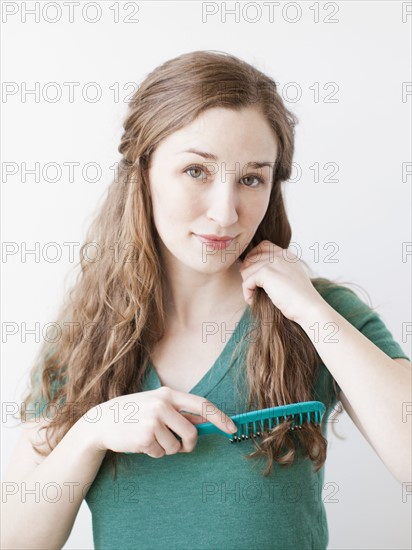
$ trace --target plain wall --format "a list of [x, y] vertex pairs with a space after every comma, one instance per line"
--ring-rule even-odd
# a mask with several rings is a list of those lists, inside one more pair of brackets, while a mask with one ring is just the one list
[[[10, 2], [12, 14], [3, 23], [2, 84], [11, 95], [3, 94], [2, 193], [3, 288], [2, 297], [3, 343], [1, 383], [3, 407], [2, 438], [2, 472], [9, 461], [19, 431], [3, 412], [6, 403], [20, 403], [41, 338], [25, 331], [52, 322], [73, 279], [73, 270], [90, 221], [113, 176], [110, 166], [121, 159], [118, 150], [127, 103], [123, 101], [155, 66], [184, 52], [203, 49], [221, 50], [238, 56], [275, 78], [287, 106], [300, 118], [296, 133], [295, 177], [284, 185], [287, 207], [293, 231], [292, 241], [298, 244], [303, 258], [319, 275], [360, 285], [359, 297], [374, 306], [405, 353], [411, 357], [411, 336], [405, 332], [411, 321], [410, 258], [410, 176], [402, 173], [410, 167], [411, 128], [410, 121], [410, 16], [403, 15], [408, 3], [379, 1], [273, 3], [274, 21], [270, 21], [269, 6], [264, 3], [239, 3], [239, 20], [223, 10], [235, 9], [235, 3], [170, 2], [100, 3], [102, 15], [97, 23], [88, 23], [77, 9], [73, 23], [61, 2], [62, 19], [52, 24], [57, 12], [52, 5], [43, 13], [46, 2], [40, 2], [39, 23], [30, 14], [23, 20], [23, 5], [33, 10], [34, 2]], [[341, 442], [331, 432], [323, 493], [328, 519], [331, 549], [405, 549], [411, 547], [411, 497], [388, 470], [345, 413], [338, 417], [337, 432], [347, 438]], [[91, 515], [84, 501], [65, 549], [92, 548]], [[38, 181], [30, 174], [22, 181], [23, 162], [31, 169], [37, 161], [43, 169], [48, 162], [60, 163], [63, 175], [57, 182]], [[101, 178], [93, 183], [83, 179], [81, 168], [94, 161], [102, 168]], [[88, 102], [81, 92], [89, 82], [97, 82], [103, 94], [99, 102]], [[44, 100], [54, 97], [49, 82], [56, 82], [63, 95], [57, 103]], [[78, 162], [73, 182], [62, 162]], [[22, 94], [23, 87], [31, 89], [39, 82], [40, 98]], [[66, 82], [79, 82], [71, 103]], [[17, 174], [6, 176], [4, 163], [14, 163]], [[55, 250], [46, 246], [54, 241], [62, 256], [54, 261]], [[75, 256], [70, 258], [67, 242], [75, 242]], [[115, 11], [108, 6], [117, 4], [120, 22], [114, 22]], [[38, 255], [24, 254], [24, 250], [38, 246]], [[336, 166], [335, 183], [326, 180]], [[319, 7], [319, 22], [315, 18], [313, 4]], [[125, 23], [126, 14], [138, 21]], [[95, 18], [92, 6], [86, 17]], [[319, 181], [313, 178], [318, 165]], [[253, 21], [261, 9], [261, 19]], [[113, 96], [118, 87], [119, 101]]]

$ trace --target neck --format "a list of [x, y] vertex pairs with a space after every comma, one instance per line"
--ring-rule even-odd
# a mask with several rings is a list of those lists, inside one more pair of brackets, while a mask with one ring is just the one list
[[239, 310], [243, 311], [247, 305], [244, 299], [242, 288], [242, 278], [235, 264], [231, 268], [218, 274], [208, 274], [198, 273], [186, 268], [180, 270], [169, 275], [166, 283], [165, 312], [170, 321], [183, 329], [195, 326], [207, 319], [222, 318], [232, 315]]

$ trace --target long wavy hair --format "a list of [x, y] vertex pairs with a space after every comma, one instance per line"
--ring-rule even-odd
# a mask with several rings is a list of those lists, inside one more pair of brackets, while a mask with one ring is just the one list
[[[223, 52], [210, 50], [186, 53], [163, 63], [148, 74], [131, 99], [118, 150], [122, 156], [118, 170], [89, 228], [80, 251], [80, 271], [71, 291], [67, 293], [56, 320], [60, 333], [57, 342], [43, 342], [30, 374], [31, 386], [22, 403], [20, 418], [26, 422], [26, 411], [35, 403], [43, 402], [60, 406], [59, 413], [44, 426], [49, 451], [41, 449], [39, 444], [33, 446], [41, 456], [47, 456], [79, 418], [92, 407], [116, 397], [141, 391], [150, 352], [156, 342], [162, 338], [165, 329], [164, 286], [165, 273], [161, 260], [158, 234], [154, 225], [151, 200], [148, 190], [148, 170], [152, 153], [163, 139], [190, 123], [207, 108], [222, 107], [237, 110], [253, 105], [261, 110], [272, 128], [278, 144], [278, 152], [274, 167], [271, 193], [267, 211], [252, 240], [240, 256], [240, 261], [260, 242], [266, 239], [287, 250], [291, 239], [291, 229], [285, 209], [281, 184], [291, 178], [296, 116], [285, 107], [273, 79], [237, 57]], [[246, 357], [246, 373], [249, 387], [248, 406], [264, 407], [313, 400], [313, 387], [321, 359], [311, 341], [301, 326], [285, 317], [261, 288], [257, 288], [250, 312], [260, 328], [251, 340]], [[270, 475], [274, 462], [292, 465], [299, 449], [314, 462], [316, 472], [322, 467], [326, 459], [327, 442], [318, 424], [307, 423], [299, 430], [289, 431], [291, 420], [282, 422], [259, 441], [253, 440], [255, 451], [246, 458], [268, 457], [264, 476]], [[310, 280], [319, 293], [337, 287], [337, 283], [325, 278], [317, 277]], [[113, 472], [117, 476], [117, 454], [109, 449]], [[336, 383], [333, 380], [333, 391], [340, 406]], [[97, 254], [90, 259], [90, 243]]]

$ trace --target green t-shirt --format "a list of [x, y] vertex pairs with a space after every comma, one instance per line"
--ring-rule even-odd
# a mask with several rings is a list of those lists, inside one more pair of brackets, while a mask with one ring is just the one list
[[[226, 437], [219, 435], [199, 436], [196, 448], [190, 453], [178, 453], [156, 459], [143, 454], [119, 454], [117, 479], [113, 480], [110, 461], [107, 454], [85, 499], [92, 513], [94, 545], [98, 549], [225, 549], [247, 549], [254, 547], [261, 549], [282, 550], [326, 549], [329, 537], [326, 514], [322, 498], [325, 466], [316, 474], [309, 458], [298, 461], [288, 468], [275, 463], [271, 476], [265, 477], [260, 473], [266, 465], [266, 459], [247, 459], [243, 456], [255, 449], [251, 440], [232, 445]], [[230, 416], [246, 410], [245, 394], [240, 397], [235, 390], [235, 375], [244, 376], [243, 353], [248, 340], [244, 337], [251, 321], [249, 305], [228, 341], [222, 353], [210, 369], [189, 393], [205, 397]], [[391, 358], [408, 358], [384, 324], [381, 318], [353, 293], [344, 287], [322, 294], [327, 302]], [[316, 383], [314, 399], [324, 402], [327, 407], [322, 423], [322, 434], [327, 438], [327, 419], [336, 404], [332, 391], [332, 376], [322, 362]], [[143, 391], [156, 389], [162, 384], [150, 362], [144, 381]], [[229, 368], [232, 353], [239, 341], [241, 344], [235, 360]], [[347, 318], [353, 308], [359, 308], [355, 317]]]

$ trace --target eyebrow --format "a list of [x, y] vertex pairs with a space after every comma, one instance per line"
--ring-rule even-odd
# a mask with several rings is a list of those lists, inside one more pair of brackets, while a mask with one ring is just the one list
[[[184, 151], [180, 151], [178, 154], [188, 153], [192, 153], [201, 156], [206, 159], [216, 161], [218, 160], [217, 156], [211, 153], [201, 151], [194, 149], [189, 149]], [[259, 168], [267, 166], [269, 167], [273, 167], [275, 163], [267, 161], [263, 162], [259, 162], [253, 161], [246, 164], [249, 165], [254, 168]]]

